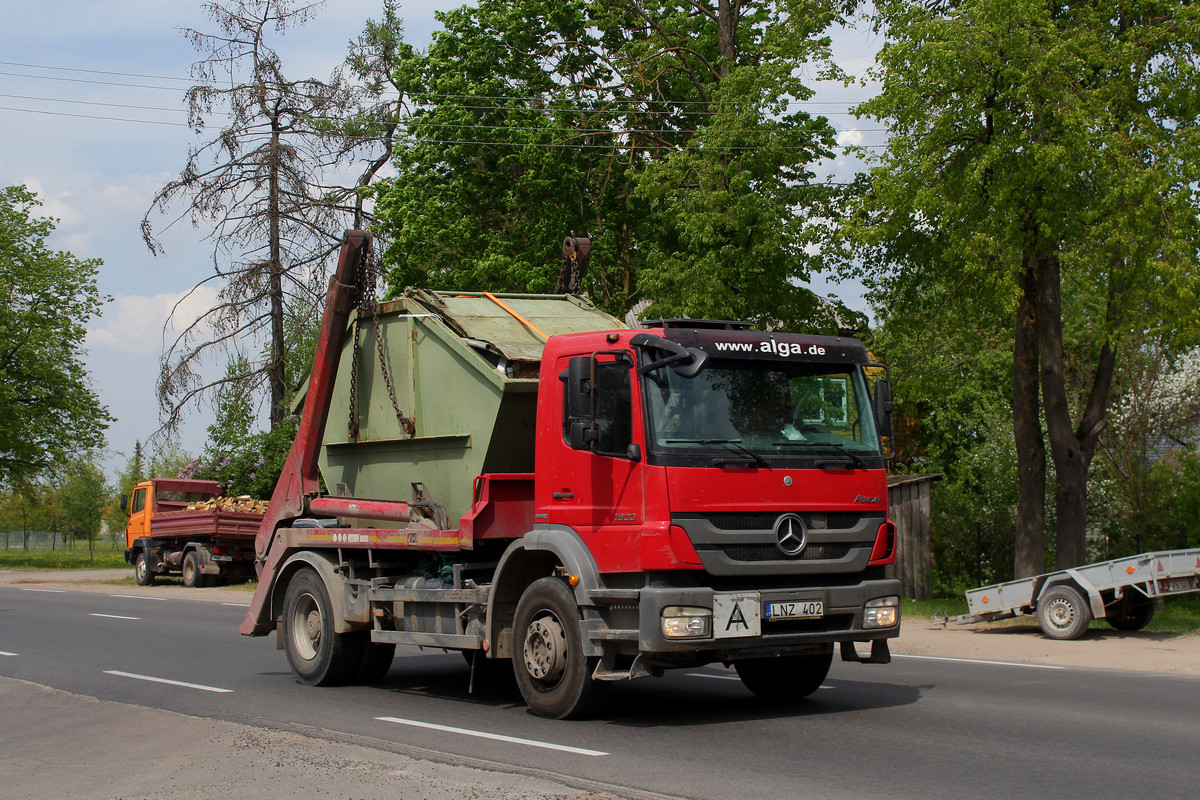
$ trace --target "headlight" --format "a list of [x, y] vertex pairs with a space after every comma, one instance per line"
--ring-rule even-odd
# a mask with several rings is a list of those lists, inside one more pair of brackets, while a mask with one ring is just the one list
[[712, 613], [711, 609], [697, 607], [675, 606], [669, 606], [662, 609], [661, 628], [663, 638], [678, 639], [710, 638], [712, 629]]
[[864, 609], [863, 628], [883, 628], [892, 627], [899, 623], [900, 615], [900, 599], [896, 596], [889, 596], [868, 601], [865, 605]]

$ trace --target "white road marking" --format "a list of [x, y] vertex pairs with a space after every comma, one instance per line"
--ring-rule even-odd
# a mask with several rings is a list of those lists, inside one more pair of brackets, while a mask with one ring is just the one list
[[0, 651], [0, 657], [14, 657], [19, 655], [16, 653], [4, 651]]
[[232, 693], [232, 689], [221, 688], [202, 685], [137, 674], [114, 670], [104, 670], [105, 674], [152, 682], [217, 693]]
[[432, 730], [500, 741], [588, 756], [606, 756], [610, 754], [605, 752], [515, 737], [441, 725], [393, 717], [377, 717], [377, 721], [382, 721]]
[[246, 603], [223, 602], [219, 605], [226, 606], [232, 606], [236, 607], [249, 608], [250, 604]]
[[134, 595], [118, 594], [108, 595], [115, 598], [118, 598], [144, 600], [151, 600], [160, 601], [170, 599], [164, 597], [154, 596]]
[[60, 590], [39, 588], [23, 587], [19, 587], [24, 591], [34, 592], [51, 593], [65, 593], [67, 590]]
[[127, 620], [140, 620], [141, 618], [129, 616], [98, 613], [91, 613], [90, 616]]
[[1041, 664], [974, 659], [947, 657], [900, 654], [893, 654], [892, 658], [901, 658], [962, 663], [1007, 666], [1054, 670], [1064, 670], [1068, 667]]

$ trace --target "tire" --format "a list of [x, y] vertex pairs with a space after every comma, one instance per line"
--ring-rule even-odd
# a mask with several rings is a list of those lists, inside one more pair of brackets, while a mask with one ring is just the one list
[[301, 684], [319, 686], [342, 685], [353, 680], [363, 665], [365, 641], [360, 630], [341, 634], [335, 633], [331, 602], [324, 582], [314, 570], [306, 568], [296, 573], [288, 585], [285, 595], [282, 622], [282, 633], [288, 661], [296, 678]]
[[581, 616], [573, 594], [565, 582], [557, 578], [542, 578], [532, 583], [522, 595], [517, 605], [514, 623], [512, 666], [518, 688], [531, 710], [539, 716], [558, 719], [576, 718], [589, 713], [598, 697], [601, 688], [590, 678], [596, 660], [584, 657], [579, 621]]
[[1083, 595], [1074, 587], [1067, 585], [1059, 585], [1048, 590], [1037, 601], [1037, 616], [1040, 628], [1048, 637], [1060, 640], [1071, 640], [1079, 638], [1085, 633], [1092, 618], [1092, 612]]
[[135, 580], [138, 586], [151, 586], [154, 582], [155, 576], [150, 567], [148, 555], [145, 550], [140, 550], [135, 560]]
[[1156, 610], [1155, 602], [1147, 598], [1137, 597], [1127, 594], [1123, 599], [1106, 609], [1106, 620], [1110, 626], [1119, 631], [1138, 631], [1144, 629], [1154, 617]]
[[200, 585], [203, 578], [200, 568], [198, 554], [194, 551], [190, 551], [185, 554], [181, 567], [182, 581], [184, 586], [190, 588], [195, 588]]
[[377, 683], [383, 679], [389, 671], [395, 656], [395, 644], [374, 643], [369, 640], [369, 632], [360, 632], [364, 640], [361, 646], [360, 662], [351, 683], [362, 685], [367, 685]]
[[734, 664], [739, 677], [747, 688], [761, 699], [782, 703], [792, 703], [809, 696], [821, 686], [828, 674], [833, 659], [833, 650], [831, 646], [827, 652], [808, 655], [798, 655], [738, 660]]

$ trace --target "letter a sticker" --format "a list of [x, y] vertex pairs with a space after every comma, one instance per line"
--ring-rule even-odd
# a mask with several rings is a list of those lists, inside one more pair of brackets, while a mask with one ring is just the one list
[[761, 598], [758, 592], [742, 592], [740, 593], [717, 593], [713, 595], [713, 635], [715, 639], [757, 636], [761, 636]]
[[731, 613], [727, 624], [725, 630], [729, 631], [735, 624], [749, 631], [749, 626], [741, 609], [740, 604], [735, 602], [734, 607]]

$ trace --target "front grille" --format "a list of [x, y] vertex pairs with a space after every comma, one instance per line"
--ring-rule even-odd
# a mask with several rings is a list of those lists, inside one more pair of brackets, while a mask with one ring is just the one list
[[836, 560], [844, 558], [851, 550], [850, 545], [832, 544], [810, 544], [798, 555], [793, 557], [785, 556], [774, 544], [733, 544], [729, 545], [719, 545], [712, 548], [724, 553], [730, 560], [742, 562], [758, 562], [788, 560]]
[[[703, 517], [714, 527], [720, 530], [771, 530], [781, 515], [789, 512], [783, 511], [770, 512], [720, 512], [708, 514]], [[861, 514], [850, 512], [833, 512], [831, 513], [804, 513], [800, 515], [810, 529], [851, 529], [857, 527], [863, 518]]]

